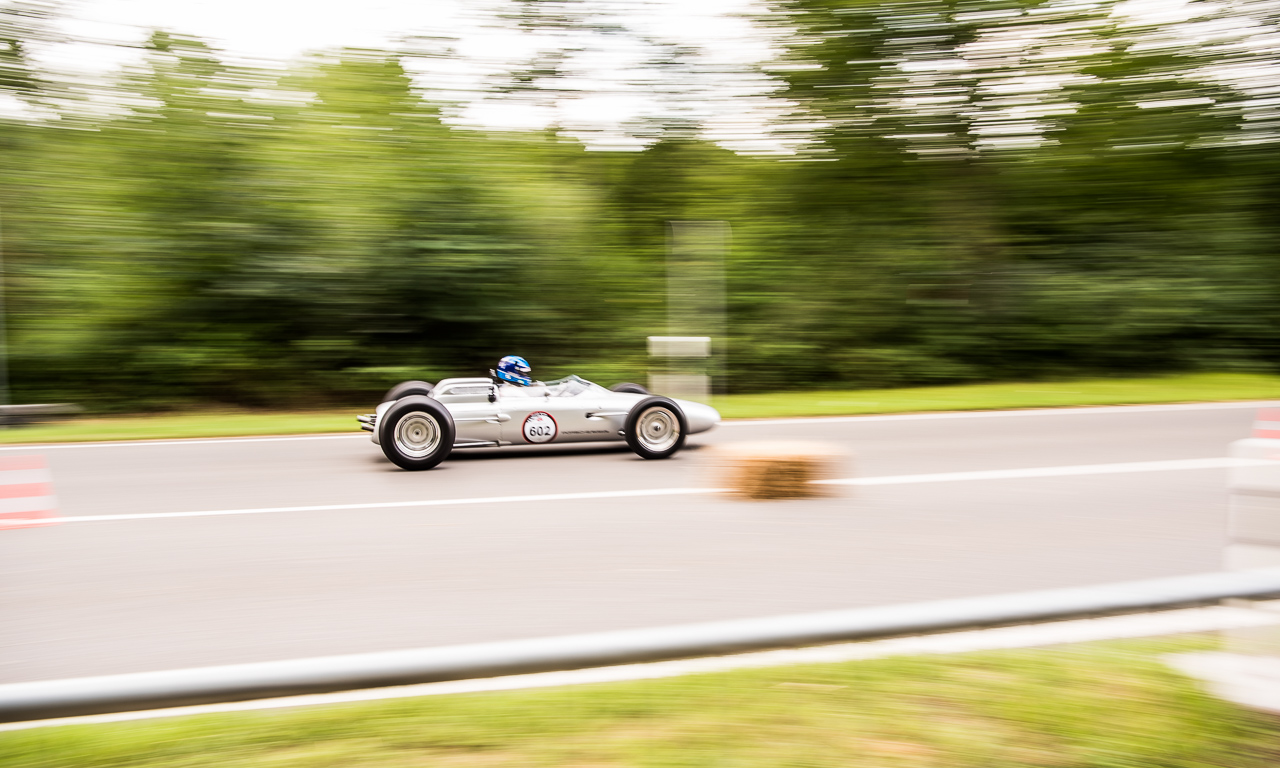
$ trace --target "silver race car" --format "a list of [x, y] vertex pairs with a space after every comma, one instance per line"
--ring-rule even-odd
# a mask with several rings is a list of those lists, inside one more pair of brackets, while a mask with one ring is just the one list
[[453, 449], [537, 444], [624, 441], [636, 454], [647, 459], [664, 459], [679, 451], [687, 435], [707, 431], [719, 424], [720, 414], [709, 405], [651, 395], [642, 386], [626, 383], [607, 389], [574, 375], [556, 381], [520, 386], [497, 382], [489, 378], [451, 378], [434, 385], [419, 381], [403, 382], [388, 392], [374, 413], [356, 417], [390, 461], [407, 470], [424, 470], [438, 465]]

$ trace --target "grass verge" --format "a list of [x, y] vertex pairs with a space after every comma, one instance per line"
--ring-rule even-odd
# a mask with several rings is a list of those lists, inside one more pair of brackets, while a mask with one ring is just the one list
[[61, 422], [10, 428], [0, 431], [0, 443], [37, 443], [251, 436], [353, 432], [359, 429], [354, 416], [359, 412], [353, 409], [344, 411], [291, 412], [266, 412], [258, 413], [209, 411], [151, 415], [75, 419]]
[[799, 393], [777, 393], [753, 395], [733, 395], [717, 399], [716, 404], [725, 418], [752, 418], [847, 415], [914, 412], [1032, 408], [1274, 399], [1280, 397], [1280, 376], [1236, 373], [1204, 373], [1162, 377], [1122, 379], [1096, 379], [1056, 382], [978, 384], [937, 387], [850, 391], [828, 390]]
[[1277, 765], [1280, 732], [1274, 720], [1217, 700], [1158, 662], [1158, 654], [1209, 648], [1214, 640], [1194, 637], [1099, 643], [1046, 649], [783, 667], [580, 687], [435, 697], [110, 724], [72, 726], [0, 734], [0, 768], [252, 766], [401, 768], [407, 766], [589, 766], [781, 768], [869, 767], [892, 768], [1257, 768]]
[[[848, 415], [963, 410], [973, 410], [1274, 399], [1280, 398], [1280, 376], [1256, 374], [1218, 373], [1130, 379], [1099, 379], [1062, 382], [1009, 383], [875, 390], [835, 390], [723, 396], [712, 401], [725, 418], [757, 418]], [[307, 412], [195, 412], [142, 416], [80, 419], [0, 431], [0, 443], [33, 443], [303, 434], [356, 431], [355, 414], [372, 409], [372, 404], [343, 410]]]

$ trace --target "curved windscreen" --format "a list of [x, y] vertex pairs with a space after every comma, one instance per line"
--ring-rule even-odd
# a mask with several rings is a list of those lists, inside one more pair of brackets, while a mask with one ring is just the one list
[[573, 397], [592, 390], [603, 390], [603, 388], [574, 374], [564, 378], [545, 383], [550, 397]]

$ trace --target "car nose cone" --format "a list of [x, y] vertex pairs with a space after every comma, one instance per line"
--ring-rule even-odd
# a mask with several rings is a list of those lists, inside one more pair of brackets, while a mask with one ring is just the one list
[[688, 401], [678, 400], [676, 401], [684, 415], [689, 433], [696, 433], [709, 430], [718, 425], [722, 419], [717, 410], [708, 405]]

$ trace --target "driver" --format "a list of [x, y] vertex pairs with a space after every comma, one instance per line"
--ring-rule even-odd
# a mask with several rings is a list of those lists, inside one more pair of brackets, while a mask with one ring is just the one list
[[540, 382], [536, 382], [530, 377], [531, 368], [528, 362], [523, 357], [511, 355], [501, 359], [496, 370], [491, 372], [500, 383], [502, 392], [506, 394], [531, 396], [535, 394], [545, 394], [545, 386]]

